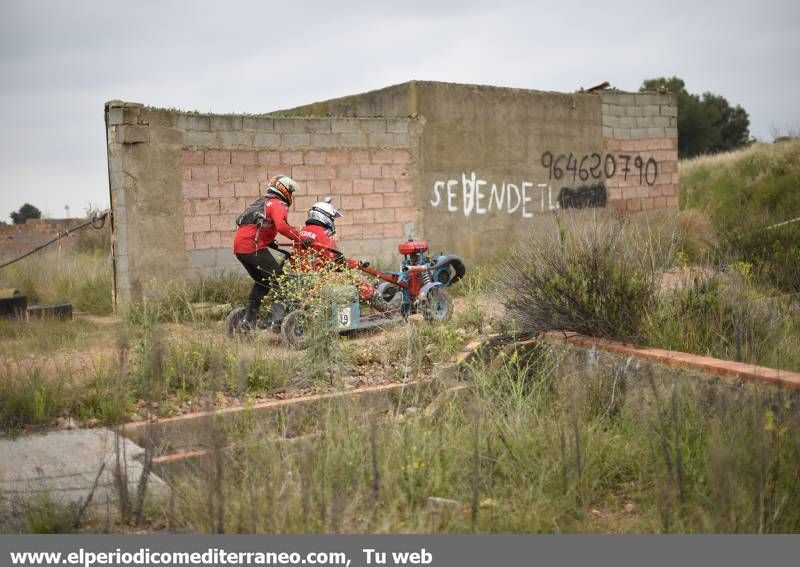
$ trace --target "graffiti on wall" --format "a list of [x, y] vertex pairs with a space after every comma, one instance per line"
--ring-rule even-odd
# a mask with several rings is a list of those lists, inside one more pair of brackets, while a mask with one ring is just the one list
[[433, 196], [430, 201], [431, 207], [443, 209], [450, 213], [462, 212], [466, 218], [473, 214], [482, 215], [495, 211], [511, 214], [519, 214], [524, 218], [532, 218], [535, 212], [543, 212], [566, 208], [606, 207], [607, 193], [605, 185], [602, 181], [589, 185], [584, 185], [574, 188], [563, 186], [556, 195], [550, 183], [534, 183], [530, 181], [491, 183], [478, 177], [474, 171], [469, 174], [462, 172], [461, 179], [436, 180], [433, 185]]
[[607, 191], [604, 183], [601, 181], [591, 185], [584, 185], [574, 189], [567, 187], [562, 187], [558, 197], [558, 204], [561, 209], [574, 208], [578, 209], [585, 208], [602, 208], [606, 206], [607, 200]]
[[[483, 215], [495, 211], [511, 214], [519, 214], [524, 218], [532, 218], [534, 213], [563, 209], [602, 208], [607, 206], [608, 196], [605, 180], [619, 177], [622, 181], [637, 182], [643, 186], [653, 186], [659, 178], [658, 162], [652, 157], [646, 158], [637, 154], [555, 154], [549, 150], [541, 154], [541, 164], [545, 169], [547, 182], [537, 183], [529, 180], [493, 182], [482, 179], [474, 172], [462, 173], [459, 178], [434, 181], [430, 206], [452, 213], [461, 212], [467, 217], [474, 214]], [[554, 184], [559, 191], [554, 195]]]
[[652, 156], [645, 160], [641, 155], [623, 154], [606, 154], [604, 159], [598, 152], [581, 156], [572, 153], [555, 156], [551, 151], [545, 151], [541, 157], [541, 163], [548, 173], [548, 180], [570, 180], [570, 174], [573, 183], [579, 180], [585, 182], [591, 179], [610, 179], [616, 176], [622, 176], [625, 181], [630, 177], [638, 177], [639, 184], [653, 186], [658, 178], [658, 164]]

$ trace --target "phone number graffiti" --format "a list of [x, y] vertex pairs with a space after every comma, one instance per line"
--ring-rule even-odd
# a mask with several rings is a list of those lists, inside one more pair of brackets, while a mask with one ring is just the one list
[[626, 181], [629, 176], [638, 176], [639, 184], [653, 186], [658, 178], [658, 164], [655, 159], [651, 157], [646, 160], [641, 155], [621, 154], [606, 154], [604, 159], [599, 153], [594, 153], [580, 156], [572, 153], [555, 156], [551, 151], [545, 151], [541, 157], [542, 166], [546, 168], [549, 180], [561, 180], [568, 181], [572, 173], [571, 180], [574, 184], [579, 180], [585, 182], [591, 179], [597, 180], [604, 176], [607, 180], [621, 174]]

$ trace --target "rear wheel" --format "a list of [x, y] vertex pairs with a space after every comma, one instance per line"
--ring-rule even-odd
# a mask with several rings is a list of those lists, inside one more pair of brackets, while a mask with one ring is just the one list
[[305, 327], [306, 323], [306, 314], [300, 310], [295, 310], [286, 315], [283, 320], [281, 327], [281, 333], [285, 341], [294, 348], [298, 349], [302, 349], [306, 348], [308, 341], [307, 331]]
[[428, 291], [426, 298], [421, 304], [420, 310], [425, 320], [431, 322], [438, 322], [442, 323], [446, 322], [451, 318], [453, 311], [453, 303], [452, 299], [446, 291], [439, 287], [435, 287]]

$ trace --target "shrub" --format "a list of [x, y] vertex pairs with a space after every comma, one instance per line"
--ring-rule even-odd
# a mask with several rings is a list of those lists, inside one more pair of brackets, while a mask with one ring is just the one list
[[498, 282], [502, 298], [509, 313], [523, 332], [538, 332], [546, 330], [572, 331], [595, 336], [635, 341], [644, 338], [643, 323], [655, 300], [656, 280], [655, 275], [663, 260], [661, 252], [647, 248], [652, 240], [643, 237], [639, 228], [619, 222], [609, 224], [594, 224], [584, 227], [570, 222], [569, 230], [562, 228], [559, 235], [550, 235], [541, 240], [532, 236], [517, 247], [507, 262], [498, 269]]
[[80, 509], [73, 503], [67, 504], [56, 501], [47, 494], [42, 494], [24, 508], [25, 533], [34, 534], [68, 534], [75, 533], [80, 526]]

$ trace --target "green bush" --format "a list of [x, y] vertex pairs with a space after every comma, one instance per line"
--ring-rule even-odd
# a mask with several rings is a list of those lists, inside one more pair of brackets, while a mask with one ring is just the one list
[[655, 240], [644, 236], [637, 227], [619, 222], [608, 224], [590, 223], [584, 227], [573, 222], [558, 235], [551, 235], [544, 238], [531, 237], [517, 246], [506, 263], [500, 266], [497, 275], [499, 291], [511, 318], [515, 320], [521, 331], [534, 333], [546, 330], [572, 331], [595, 336], [635, 341], [644, 338], [643, 321], [655, 302], [656, 270], [662, 262], [662, 253], [648, 248]]
[[0, 431], [15, 433], [29, 426], [49, 426], [58, 416], [71, 416], [78, 420], [96, 419], [102, 424], [112, 425], [122, 421], [132, 407], [134, 391], [132, 382], [128, 376], [122, 375], [114, 368], [98, 368], [95, 375], [79, 379], [71, 375], [68, 370], [44, 362], [27, 366], [25, 362], [0, 371]]
[[48, 423], [69, 406], [70, 383], [66, 379], [56, 380], [46, 377], [41, 368], [33, 368], [24, 370], [20, 368], [9, 368], [5, 371], [0, 373], [0, 429], [4, 431], [17, 431], [28, 425], [42, 425]]
[[73, 534], [80, 528], [80, 508], [73, 503], [69, 504], [60, 503], [51, 498], [48, 494], [43, 494], [33, 502], [24, 508], [25, 533], [32, 534]]

